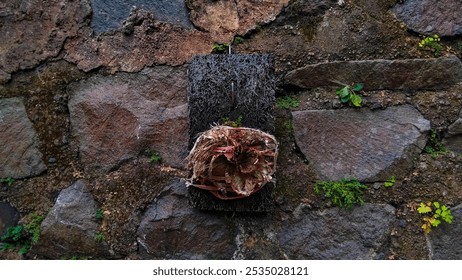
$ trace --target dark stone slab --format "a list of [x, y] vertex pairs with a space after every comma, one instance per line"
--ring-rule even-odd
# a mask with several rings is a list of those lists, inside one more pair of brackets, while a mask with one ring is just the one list
[[0, 236], [4, 235], [6, 232], [6, 228], [16, 225], [19, 220], [20, 216], [19, 212], [12, 206], [9, 203], [5, 202], [0, 202]]
[[453, 36], [462, 35], [462, 2], [459, 0], [406, 0], [404, 3], [396, 5], [392, 10], [396, 17], [404, 22], [409, 29], [419, 33], [428, 35]]
[[0, 99], [0, 174], [0, 178], [5, 178], [9, 177], [16, 178], [24, 178], [38, 175], [47, 169], [45, 164], [42, 159], [42, 154], [38, 148], [38, 138], [31, 122], [28, 117], [23, 101], [19, 98], [9, 98], [7, 99]]
[[149, 259], [155, 258], [166, 259], [231, 259], [236, 248], [234, 241], [235, 236], [232, 223], [222, 214], [214, 212], [205, 212], [189, 207], [187, 200], [187, 192], [183, 182], [178, 180], [165, 188], [158, 197], [148, 208], [141, 221], [137, 234], [140, 251], [140, 255], [144, 258]]
[[189, 19], [188, 11], [183, 0], [112, 0], [92, 0], [92, 7], [93, 11], [92, 18], [92, 28], [99, 33], [118, 29], [122, 26], [123, 21], [127, 19], [133, 7], [146, 10], [153, 13], [154, 17], [158, 20], [182, 26], [188, 28], [192, 28], [192, 25]]
[[318, 211], [309, 211], [301, 207], [295, 213], [295, 221], [285, 226], [283, 226], [279, 234], [279, 240], [281, 248], [287, 255], [290, 259], [316, 259], [320, 260], [347, 259], [380, 259], [384, 257], [384, 246], [387, 242], [395, 217], [395, 210], [392, 206], [384, 204], [365, 204], [364, 206], [358, 207], [351, 210], [336, 208], [332, 208]]
[[31, 253], [53, 259], [58, 259], [65, 257], [81, 256], [86, 257], [90, 256], [95, 257], [108, 257], [109, 255], [106, 242], [97, 242], [96, 238], [99, 228], [99, 224], [96, 218], [97, 205], [91, 194], [87, 189], [84, 182], [80, 180], [60, 192], [55, 204], [41, 224], [41, 235], [38, 243], [33, 246]]
[[448, 224], [444, 221], [436, 228], [431, 231], [428, 236], [430, 241], [432, 254], [433, 254], [432, 259], [458, 260], [462, 260], [462, 238], [461, 234], [462, 230], [462, 205], [459, 205], [450, 210], [453, 216], [453, 220], [452, 224]]
[[354, 82], [359, 82], [363, 83], [366, 90], [397, 89], [439, 89], [449, 87], [462, 81], [462, 62], [455, 56], [449, 56], [432, 59], [378, 60], [350, 61], [339, 61], [309, 65], [292, 71], [287, 74], [285, 78], [285, 83], [303, 88], [312, 88], [328, 86], [338, 86], [337, 81], [348, 84]]
[[[233, 121], [242, 115], [242, 126], [259, 129], [270, 134], [274, 134], [274, 125], [273, 108], [275, 97], [274, 61], [271, 55], [265, 54], [240, 55], [234, 54], [230, 55], [211, 55], [194, 57], [190, 63], [189, 76], [190, 83], [189, 90], [190, 148], [192, 147], [199, 133], [207, 130], [215, 124], [222, 123], [222, 119], [226, 117]], [[273, 206], [272, 187], [268, 183], [263, 189], [247, 198], [231, 201], [223, 201], [212, 196], [209, 192], [190, 187], [189, 192], [191, 205], [204, 210], [241, 211], [269, 211]]]
[[449, 126], [446, 134], [445, 137], [442, 142], [444, 146], [455, 152], [460, 153], [462, 153], [462, 109], [459, 116], [459, 117], [456, 121]]

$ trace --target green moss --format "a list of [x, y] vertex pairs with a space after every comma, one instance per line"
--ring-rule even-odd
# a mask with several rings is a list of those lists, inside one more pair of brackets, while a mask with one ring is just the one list
[[280, 97], [276, 98], [276, 107], [284, 109], [291, 109], [299, 107], [301, 103], [301, 101], [294, 97], [290, 96], [282, 96], [284, 97]]
[[317, 182], [314, 187], [314, 190], [317, 195], [323, 192], [325, 197], [330, 199], [333, 205], [340, 207], [351, 208], [355, 205], [361, 205], [364, 203], [363, 196], [363, 191], [368, 188], [355, 179], [343, 179], [339, 181], [327, 182]]

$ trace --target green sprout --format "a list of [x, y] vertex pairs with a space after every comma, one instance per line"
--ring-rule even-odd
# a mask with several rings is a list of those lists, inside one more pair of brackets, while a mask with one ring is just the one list
[[6, 177], [8, 178], [0, 178], [0, 183], [5, 183], [9, 186], [11, 186], [15, 181], [16, 180], [11, 177]]
[[343, 179], [339, 181], [329, 182], [317, 182], [314, 187], [315, 194], [319, 194], [323, 190], [325, 197], [331, 199], [333, 205], [341, 207], [351, 208], [355, 205], [361, 205], [364, 203], [363, 196], [363, 191], [367, 189], [367, 186], [361, 184], [358, 180], [354, 179]]
[[159, 152], [152, 152], [151, 156], [150, 157], [150, 162], [155, 163], [159, 163], [162, 159]]
[[441, 220], [445, 221], [446, 223], [451, 224], [453, 219], [450, 209], [446, 205], [442, 205], [438, 202], [432, 202], [434, 203], [429, 202], [425, 203], [421, 202], [419, 207], [417, 209], [419, 214], [426, 215], [422, 218], [424, 222], [421, 227], [424, 231], [427, 234], [431, 232], [432, 227], [436, 227], [441, 224]]
[[302, 102], [295, 97], [289, 96], [282, 96], [284, 97], [280, 97], [276, 98], [276, 107], [284, 109], [290, 109], [297, 108], [301, 103]]
[[385, 182], [384, 185], [386, 188], [391, 187], [393, 186], [396, 181], [395, 177], [393, 176], [389, 177]]
[[433, 51], [434, 55], [437, 57], [441, 55], [442, 47], [442, 46], [439, 42], [441, 41], [440, 40], [439, 36], [435, 34], [435, 35], [427, 37], [424, 37], [420, 42], [418, 46], [423, 49], [431, 51]]
[[228, 49], [229, 48], [229, 44], [223, 43], [225, 44], [214, 44], [212, 47], [212, 53], [225, 53]]
[[359, 83], [353, 83], [352, 86], [348, 85], [346, 85], [342, 87], [337, 89], [336, 92], [342, 104], [343, 103], [350, 103], [354, 106], [357, 107], [361, 107], [362, 105], [362, 99], [359, 95], [363, 88], [363, 84]]

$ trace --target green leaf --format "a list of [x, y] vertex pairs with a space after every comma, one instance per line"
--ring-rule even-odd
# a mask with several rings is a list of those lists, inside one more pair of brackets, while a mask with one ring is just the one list
[[361, 107], [362, 99], [359, 95], [353, 94], [352, 94], [350, 99], [353, 105], [357, 107]]
[[352, 89], [353, 91], [358, 92], [362, 90], [363, 88], [363, 84], [361, 83], [355, 83]]
[[350, 101], [350, 96], [349, 95], [347, 96], [340, 99], [340, 100], [342, 103], [346, 103]]
[[350, 89], [349, 91], [350, 87], [349, 86], [345, 86], [345, 87], [337, 89], [336, 94], [337, 92], [337, 94], [340, 98], [344, 98], [350, 95]]
[[393, 176], [392, 176], [388, 178], [386, 182], [385, 180], [384, 186], [387, 187], [392, 187], [396, 181], [395, 177]]
[[435, 207], [436, 208], [440, 208], [440, 206], [439, 202], [433, 202], [433, 204]]
[[431, 212], [432, 210], [431, 208], [422, 202], [421, 202], [419, 207], [417, 208], [418, 212], [418, 213], [423, 214]]
[[440, 220], [436, 219], [431, 219], [430, 221], [432, 226], [435, 227], [436, 227], [442, 222]]

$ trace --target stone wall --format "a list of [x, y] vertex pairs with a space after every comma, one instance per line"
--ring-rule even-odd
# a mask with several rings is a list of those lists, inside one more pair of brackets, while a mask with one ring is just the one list
[[[19, 1], [5, 0], [0, 6], [0, 235], [10, 226], [31, 224], [37, 215], [41, 217], [40, 234], [26, 254], [20, 255], [17, 250], [0, 253], [0, 258], [185, 259], [459, 259], [462, 242], [457, 233], [462, 224], [462, 155], [462, 45], [460, 17], [447, 15], [461, 13], [461, 1], [333, 0], [305, 0], [233, 1], [223, 0], [127, 1], [81, 0]], [[275, 65], [276, 97], [288, 96], [299, 101], [299, 105], [287, 108], [274, 104], [275, 135], [280, 144], [272, 211], [266, 213], [202, 211], [189, 206], [184, 178], [189, 175], [184, 166], [189, 144], [188, 68], [193, 56], [211, 54], [214, 44], [230, 44], [233, 53], [272, 55]], [[368, 186], [364, 196], [365, 204], [348, 209], [335, 207], [332, 202], [314, 191], [315, 182], [355, 178]], [[416, 210], [420, 202], [434, 201], [450, 206], [453, 212], [453, 224], [441, 226], [426, 235], [421, 229], [422, 217]], [[339, 84], [364, 83], [363, 106], [359, 109], [340, 102], [334, 91]], [[433, 49], [418, 47], [423, 35], [441, 37], [442, 53], [438, 56]], [[392, 187], [383, 186], [391, 177], [396, 178]]]

